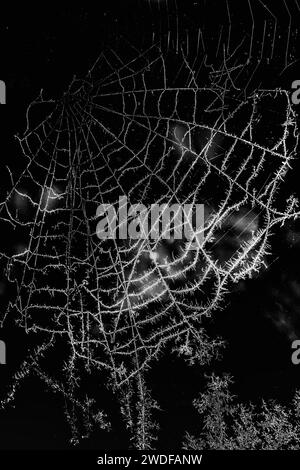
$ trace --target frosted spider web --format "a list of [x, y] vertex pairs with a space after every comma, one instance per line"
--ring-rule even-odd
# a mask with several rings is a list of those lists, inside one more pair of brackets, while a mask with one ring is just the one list
[[[1, 206], [1, 220], [20, 230], [24, 237], [24, 246], [14, 255], [4, 254], [7, 264], [7, 277], [15, 284], [16, 295], [7, 312], [12, 311], [19, 325], [43, 340], [29, 360], [25, 361], [7, 400], [11, 400], [18, 380], [32, 369], [52, 387], [71, 400], [73, 415], [68, 415], [76, 442], [76, 409], [85, 412], [94, 404], [87, 399], [84, 403], [75, 398], [81, 369], [102, 371], [115, 391], [120, 390], [122, 409], [129, 427], [133, 427], [132, 410], [136, 399], [136, 447], [150, 448], [155, 426], [151, 422], [149, 410], [156, 407], [145, 384], [144, 372], [168, 345], [190, 361], [209, 362], [220, 341], [207, 339], [202, 321], [222, 306], [223, 298], [233, 284], [258, 272], [266, 262], [271, 237], [276, 227], [297, 216], [297, 201], [292, 195], [282, 202], [280, 189], [298, 146], [296, 119], [288, 94], [285, 90], [257, 90], [245, 95], [239, 86], [241, 67], [233, 64], [233, 55], [227, 57], [225, 49], [220, 67], [210, 69], [207, 83], [202, 87], [194, 66], [196, 60], [183, 50], [164, 52], [160, 45], [154, 45], [140, 54], [134, 50], [126, 63], [115, 51], [103, 52], [84, 80], [74, 79], [61, 99], [55, 101], [44, 99], [42, 92], [27, 110], [27, 130], [19, 140], [26, 163], [17, 180], [11, 172], [12, 187]], [[191, 240], [171, 241], [159, 240], [100, 240], [96, 235], [96, 210], [101, 203], [117, 204], [119, 197], [126, 195], [130, 204], [205, 204], [204, 240], [191, 250]], [[42, 368], [45, 352], [55, 348], [60, 340], [68, 346], [65, 387]], [[222, 242], [232, 228], [237, 228], [242, 227], [235, 245], [225, 249]], [[88, 414], [104, 428], [108, 426], [103, 413], [95, 411]], [[133, 384], [138, 384], [137, 397], [132, 390]], [[179, 66], [174, 75], [174, 62]]]

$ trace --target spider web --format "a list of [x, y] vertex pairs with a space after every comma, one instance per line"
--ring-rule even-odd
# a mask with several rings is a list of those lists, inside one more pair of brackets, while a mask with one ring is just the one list
[[[114, 50], [103, 53], [84, 79], [74, 79], [60, 100], [46, 100], [42, 93], [27, 109], [27, 127], [23, 136], [18, 138], [26, 164], [17, 180], [10, 171], [11, 189], [1, 204], [1, 220], [20, 232], [25, 240], [24, 247], [14, 254], [4, 254], [8, 279], [14, 283], [16, 294], [8, 309], [28, 333], [36, 333], [43, 342], [15, 377], [16, 381], [31, 370], [71, 401], [71, 409], [67, 414], [76, 441], [76, 414], [79, 407], [85, 414], [92, 404], [87, 400], [84, 405], [74, 397], [82, 369], [102, 371], [115, 391], [119, 391], [122, 411], [130, 428], [136, 419], [137, 427], [135, 445], [140, 448], [150, 447], [155, 429], [148, 411], [158, 406], [152, 399], [145, 383], [144, 373], [168, 344], [192, 363], [197, 361], [203, 364], [211, 360], [221, 341], [208, 339], [203, 326], [204, 319], [222, 307], [223, 299], [234, 283], [253, 275], [265, 265], [274, 228], [297, 215], [297, 200], [291, 195], [283, 203], [280, 190], [297, 148], [298, 142], [295, 114], [285, 90], [256, 90], [248, 94], [241, 85], [254, 73], [237, 64], [235, 56], [223, 50], [223, 57], [218, 67], [209, 66], [204, 87], [188, 49], [165, 52], [159, 43], [141, 53], [132, 47], [125, 62]], [[100, 204], [117, 204], [120, 196], [126, 196], [129, 204], [205, 204], [205, 224], [201, 244], [198, 240], [199, 228], [192, 226], [194, 238], [165, 241], [163, 232], [158, 239], [99, 240], [96, 234], [96, 211]], [[67, 377], [65, 387], [42, 369], [45, 352], [55, 348], [60, 341], [67, 345], [69, 354], [63, 370]], [[94, 412], [93, 419], [104, 428], [108, 426], [103, 413]], [[238, 231], [238, 235], [230, 238], [231, 231]], [[7, 401], [15, 394], [14, 385]], [[135, 406], [137, 417], [131, 417]]]

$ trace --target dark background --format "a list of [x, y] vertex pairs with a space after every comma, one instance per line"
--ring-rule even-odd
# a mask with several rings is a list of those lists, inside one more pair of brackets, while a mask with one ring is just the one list
[[[0, 14], [1, 61], [0, 78], [7, 84], [7, 105], [0, 107], [1, 173], [7, 179], [6, 164], [16, 172], [20, 165], [21, 153], [13, 135], [24, 132], [26, 107], [43, 89], [46, 97], [58, 99], [68, 86], [73, 76], [84, 76], [102, 50], [112, 47], [117, 51], [126, 41], [141, 50], [177, 28], [182, 38], [188, 33], [193, 37], [201, 26], [206, 45], [207, 63], [215, 59], [215, 40], [223, 24], [225, 36], [230, 31], [232, 43], [244, 36], [249, 39], [253, 25], [247, 2], [196, 1], [100, 0], [98, 8], [85, 6], [83, 2], [76, 6], [46, 4], [17, 6]], [[217, 373], [229, 372], [235, 379], [234, 392], [243, 400], [275, 397], [288, 403], [296, 387], [300, 387], [299, 368], [291, 363], [291, 338], [300, 337], [300, 281], [298, 227], [296, 223], [286, 227], [274, 238], [273, 253], [268, 269], [255, 279], [240, 284], [229, 298], [225, 309], [215, 314], [214, 321], [209, 327], [212, 333], [222, 335], [228, 342], [224, 357], [214, 368]], [[49, 449], [68, 448], [69, 430], [64, 420], [63, 403], [57, 396], [53, 396], [38, 379], [28, 378], [20, 389], [14, 408], [1, 412], [0, 449]], [[203, 370], [189, 368], [170, 354], [153, 367], [150, 377], [153, 394], [163, 409], [159, 416], [161, 427], [158, 446], [162, 448], [180, 448], [184, 432], [197, 428], [197, 416], [190, 403], [203, 386]], [[289, 89], [292, 81], [300, 78], [300, 69], [296, 50], [299, 18], [299, 8], [296, 2], [288, 1], [292, 14], [288, 14], [284, 2], [264, 2], [278, 21], [274, 55], [270, 54], [271, 36], [266, 37], [266, 51], [261, 49], [261, 35], [265, 24], [270, 25], [272, 17], [259, 1], [252, 3], [256, 16], [252, 60], [256, 73], [250, 86], [260, 85], [269, 88], [279, 86]], [[0, 365], [0, 393], [3, 397], [10, 378], [30, 348], [30, 340], [9, 321], [0, 332], [0, 338], [7, 343], [7, 365]], [[91, 439], [79, 445], [83, 448], [126, 448], [128, 444], [125, 431], [120, 425], [117, 407], [102, 390], [112, 416], [114, 431], [110, 433], [94, 433]], [[300, 196], [298, 173], [299, 163], [295, 161], [293, 174], [288, 182], [290, 189]], [[10, 289], [2, 275], [1, 292], [2, 313], [9, 299]], [[4, 229], [0, 234], [2, 244], [17, 243], [17, 240], [7, 240]], [[229, 22], [227, 4], [231, 8]], [[241, 51], [242, 60], [246, 53]]]

